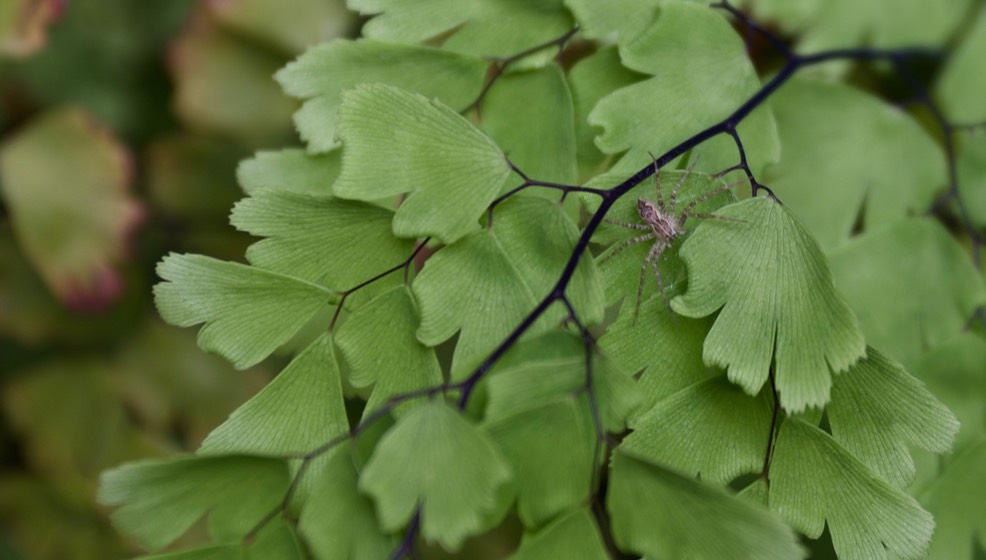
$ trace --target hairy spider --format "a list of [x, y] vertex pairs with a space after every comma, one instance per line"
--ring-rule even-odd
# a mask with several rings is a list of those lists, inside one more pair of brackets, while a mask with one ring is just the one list
[[627, 239], [601, 259], [600, 263], [613, 257], [632, 245], [653, 240], [653, 244], [649, 250], [641, 268], [633, 319], [635, 323], [639, 311], [647, 270], [653, 265], [654, 276], [658, 284], [661, 296], [670, 310], [670, 302], [667, 296], [658, 265], [659, 260], [671, 243], [685, 232], [684, 227], [687, 218], [709, 218], [727, 220], [731, 219], [717, 215], [691, 212], [697, 205], [714, 197], [737, 185], [729, 184], [702, 194], [691, 200], [678, 214], [677, 209], [677, 198], [679, 191], [691, 173], [695, 164], [694, 160], [675, 185], [666, 204], [661, 189], [661, 171], [654, 159], [656, 194], [656, 202], [642, 198], [637, 199], [637, 212], [643, 223], [630, 223], [605, 220], [605, 222], [635, 230], [647, 231], [647, 233]]

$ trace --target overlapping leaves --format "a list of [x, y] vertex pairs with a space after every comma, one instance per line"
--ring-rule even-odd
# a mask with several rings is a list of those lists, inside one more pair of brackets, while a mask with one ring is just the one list
[[692, 234], [682, 246], [681, 255], [688, 265], [689, 282], [688, 291], [670, 302], [675, 311], [690, 317], [703, 317], [721, 309], [704, 343], [705, 362], [726, 368], [730, 379], [755, 395], [764, 383], [773, 364], [781, 404], [786, 410], [800, 411], [810, 406], [821, 406], [828, 402], [832, 373], [844, 371], [865, 353], [864, 340], [856, 320], [846, 303], [835, 291], [826, 262], [813, 238], [781, 205], [769, 198], [756, 198], [723, 209], [718, 213], [724, 219], [707, 221]]

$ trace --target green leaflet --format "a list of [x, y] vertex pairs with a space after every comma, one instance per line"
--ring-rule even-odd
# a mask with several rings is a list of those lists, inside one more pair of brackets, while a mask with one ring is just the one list
[[914, 465], [907, 448], [912, 445], [940, 454], [948, 452], [959, 427], [958, 419], [926, 389], [921, 382], [907, 374], [901, 367], [872, 348], [868, 348], [866, 357], [860, 360], [845, 373], [836, 377], [832, 390], [832, 400], [828, 406], [828, 416], [833, 438], [873, 471], [898, 488], [904, 488], [913, 480]]
[[250, 246], [245, 255], [253, 266], [295, 277], [340, 291], [346, 290], [406, 260], [414, 249], [413, 241], [394, 238], [390, 230], [394, 213], [390, 210], [362, 202], [342, 200], [326, 194], [297, 193], [279, 190], [261, 190], [236, 204], [229, 220], [234, 226], [253, 235], [265, 238]]
[[[862, 3], [851, 0], [828, 0], [824, 2], [815, 2], [811, 22], [798, 44], [798, 52], [813, 53], [826, 49], [851, 47], [864, 44], [876, 48], [913, 47], [918, 45], [930, 47], [942, 46], [950, 34], [966, 15], [971, 0], [946, 0], [930, 3], [919, 0], [872, 0]], [[823, 67], [820, 71], [836, 74], [847, 66], [843, 63], [836, 63], [834, 73], [832, 67]]]
[[222, 261], [199, 255], [170, 254], [157, 265], [157, 273], [164, 281], [154, 286], [155, 302], [162, 317], [171, 324], [186, 327], [205, 322], [198, 335], [198, 343], [204, 350], [217, 352], [232, 362], [239, 370], [258, 363], [290, 338], [323, 306], [338, 300], [334, 293], [306, 281], [231, 262]]
[[[536, 2], [525, 0], [420, 0], [410, 4], [395, 0], [348, 0], [349, 7], [365, 15], [377, 15], [363, 27], [363, 34], [370, 38], [400, 43], [418, 43], [450, 31], [452, 35], [443, 41], [443, 48], [476, 56], [497, 57], [509, 56], [560, 36], [573, 28], [573, 23], [561, 0], [540, 0]], [[547, 61], [553, 53], [539, 53], [534, 60]]]
[[763, 179], [791, 211], [801, 219], [827, 252], [846, 243], [860, 218], [867, 230], [879, 228], [928, 209], [945, 182], [946, 170], [942, 150], [918, 122], [905, 113], [866, 93], [847, 85], [800, 78], [792, 80], [776, 93], [773, 104], [784, 149], [782, 160], [770, 168]]
[[671, 305], [676, 312], [689, 317], [703, 317], [721, 309], [704, 343], [705, 363], [727, 368], [729, 379], [752, 395], [760, 391], [773, 365], [782, 408], [794, 412], [828, 403], [832, 372], [843, 372], [865, 353], [865, 343], [855, 317], [834, 287], [823, 255], [812, 237], [782, 206], [768, 197], [747, 200], [722, 209], [718, 213], [725, 220], [707, 220], [683, 243], [680, 254], [688, 266], [688, 292], [672, 300]]
[[193, 25], [171, 44], [169, 54], [175, 87], [171, 103], [175, 114], [190, 128], [242, 139], [250, 145], [285, 142], [291, 137], [290, 115], [297, 107], [297, 103], [285, 97], [270, 76], [287, 61], [287, 57], [255, 43], [244, 41], [237, 35], [203, 18], [199, 25]]
[[613, 455], [606, 509], [611, 513], [613, 537], [621, 548], [643, 554], [650, 558], [679, 558], [719, 560], [725, 558], [738, 560], [799, 559], [805, 556], [793, 532], [779, 519], [762, 508], [728, 494], [724, 490], [705, 484], [639, 458], [620, 449]]
[[831, 254], [832, 275], [836, 285], [846, 298], [859, 320], [868, 342], [907, 366], [916, 362], [928, 348], [933, 348], [954, 337], [964, 329], [975, 308], [986, 302], [986, 288], [967, 252], [940, 223], [929, 218], [912, 218], [860, 236]]
[[966, 140], [958, 157], [957, 168], [960, 194], [972, 221], [980, 227], [986, 226], [986, 137], [980, 136]]
[[932, 560], [971, 560], [980, 556], [974, 552], [975, 547], [981, 551], [986, 549], [986, 510], [983, 506], [986, 501], [986, 485], [981, 484], [983, 474], [986, 470], [986, 440], [980, 440], [977, 444], [955, 457], [938, 479], [920, 498], [937, 520], [937, 527], [928, 552], [928, 558]]
[[[364, 418], [395, 395], [442, 384], [442, 374], [434, 350], [421, 344], [414, 335], [419, 322], [417, 310], [409, 290], [404, 286], [397, 286], [357, 309], [338, 330], [335, 340], [348, 367], [349, 382], [358, 389], [373, 385], [373, 391], [364, 410]], [[396, 408], [399, 414], [415, 404], [409, 404]]]
[[631, 423], [632, 432], [623, 442], [621, 449], [637, 457], [678, 470], [688, 475], [700, 475], [702, 479], [724, 484], [742, 474], [759, 472], [763, 464], [770, 432], [772, 409], [769, 398], [765, 394], [753, 398], [722, 377], [715, 377], [695, 384], [662, 400]]
[[203, 442], [198, 453], [210, 455], [236, 453], [272, 456], [300, 455], [348, 431], [349, 427], [344, 404], [339, 370], [329, 336], [323, 334], [301, 353], [259, 393], [231, 414], [228, 420], [214, 430]]
[[318, 560], [353, 560], [387, 558], [395, 546], [394, 539], [379, 530], [371, 499], [356, 492], [358, 476], [351, 453], [350, 444], [346, 443], [334, 450], [314, 481], [310, 496], [302, 510], [298, 522], [298, 530]]
[[931, 515], [922, 509], [914, 499], [888, 484], [845, 450], [826, 433], [797, 419], [787, 419], [782, 424], [777, 437], [770, 473], [769, 505], [795, 528], [810, 538], [819, 538], [827, 522], [835, 549], [840, 558], [848, 560], [901, 558], [905, 559], [920, 558], [925, 553], [935, 525]]
[[581, 33], [590, 38], [602, 38], [615, 31], [620, 43], [626, 43], [632, 39], [650, 24], [652, 24], [662, 0], [611, 0], [604, 3], [593, 0], [565, 0], [565, 5], [571, 10], [579, 24]]
[[986, 101], [976, 92], [981, 92], [984, 86], [982, 73], [978, 71], [986, 52], [986, 7], [980, 6], [975, 22], [962, 42], [947, 59], [945, 67], [937, 83], [937, 94], [948, 118], [953, 122], [962, 123], [981, 122], [986, 116]]
[[712, 323], [711, 319], [689, 319], [674, 314], [669, 310], [665, 301], [658, 294], [652, 296], [641, 305], [640, 312], [634, 323], [633, 313], [625, 310], [598, 341], [600, 349], [624, 370], [630, 372], [642, 371], [637, 384], [642, 401], [640, 411], [648, 411], [659, 401], [697, 382], [709, 377], [712, 371], [702, 361], [702, 345]]
[[[641, 80], [646, 77], [629, 70], [620, 64], [618, 51], [615, 45], [601, 48], [591, 55], [578, 61], [570, 70], [567, 76], [574, 106], [576, 147], [578, 164], [578, 177], [585, 177], [594, 173], [604, 162], [606, 156], [597, 147], [594, 140], [599, 130], [588, 123], [588, 116], [599, 100], [616, 90]], [[607, 12], [617, 12], [597, 2], [592, 3], [604, 7]], [[626, 12], [632, 13], [634, 18], [640, 18], [638, 13]]]
[[540, 560], [553, 558], [571, 560], [607, 560], [609, 556], [606, 551], [599, 529], [590, 512], [584, 509], [580, 509], [560, 517], [538, 532], [525, 534], [518, 550], [511, 556], [509, 560]]
[[483, 428], [497, 444], [513, 471], [517, 495], [517, 512], [526, 527], [539, 527], [559, 514], [582, 503], [588, 496], [596, 463], [593, 457], [596, 437], [588, 411], [581, 400], [573, 396], [548, 405], [484, 423]]
[[436, 541], [449, 550], [456, 551], [465, 538], [479, 531], [485, 515], [497, 506], [497, 489], [511, 480], [510, 469], [493, 442], [459, 413], [438, 399], [411, 410], [400, 418], [397, 423], [380, 441], [362, 473], [359, 483], [359, 489], [373, 497], [382, 529], [387, 532], [394, 532], [409, 522], [417, 506], [421, 508], [421, 536], [430, 541]]
[[209, 6], [209, 13], [224, 25], [257, 39], [268, 44], [272, 44], [287, 52], [298, 52], [310, 45], [349, 33], [356, 16], [347, 10], [343, 2], [325, 2], [321, 0], [297, 0], [292, 3], [290, 10], [285, 10], [280, 3], [267, 0], [239, 0], [234, 3], [220, 3]]
[[[515, 345], [497, 365], [487, 383], [488, 393], [485, 416], [488, 421], [494, 422], [516, 414], [534, 411], [560, 400], [564, 401], [585, 393], [585, 353], [581, 338], [573, 334], [559, 330], [553, 330], [530, 337]], [[641, 399], [634, 380], [629, 374], [603, 356], [594, 353], [592, 365], [592, 380], [604, 431], [618, 433], [624, 430], [627, 421], [639, 408]], [[589, 405], [583, 399], [583, 406]]]
[[[505, 338], [551, 289], [569, 257], [579, 232], [556, 204], [539, 198], [513, 197], [497, 207], [492, 226], [473, 233], [436, 253], [413, 283], [412, 288], [421, 310], [421, 324], [416, 335], [425, 345], [433, 346], [446, 340], [459, 331], [452, 368], [453, 378], [458, 379]], [[603, 319], [602, 293], [594, 264], [582, 258], [567, 292], [583, 323], [590, 324]], [[565, 316], [565, 308], [558, 302], [536, 325], [532, 333], [549, 328]]]
[[954, 446], [956, 453], [960, 452], [968, 445], [986, 437], [986, 374], [983, 367], [986, 362], [986, 342], [979, 336], [970, 332], [965, 332], [925, 354], [912, 370], [915, 376], [927, 383], [928, 389], [956, 415], [961, 423], [961, 428]]
[[155, 550], [165, 547], [183, 534], [190, 526], [208, 512], [210, 516], [209, 530], [213, 540], [219, 543], [235, 542], [243, 538], [264, 516], [277, 507], [287, 490], [289, 479], [287, 465], [283, 460], [244, 456], [221, 456], [217, 457], [183, 457], [161, 460], [148, 460], [130, 463], [105, 472], [101, 475], [98, 501], [104, 505], [121, 506], [110, 515], [116, 527], [123, 532], [136, 538], [146, 549]]
[[259, 532], [254, 542], [247, 544], [237, 544], [209, 546], [178, 552], [141, 556], [136, 560], [304, 560], [293, 532], [286, 523], [281, 520], [275, 520]]
[[[572, 96], [561, 68], [556, 64], [550, 64], [538, 70], [512, 73], [502, 77], [487, 95], [482, 104], [480, 126], [525, 174], [538, 180], [567, 184], [575, 183], [577, 178], [574, 111]], [[535, 188], [530, 191], [542, 193], [548, 198], [558, 200], [559, 192]], [[519, 180], [508, 182], [505, 186], [510, 189], [519, 184]]]
[[329, 193], [332, 184], [338, 175], [341, 165], [341, 150], [334, 150], [324, 154], [316, 155], [310, 154], [301, 149], [294, 148], [275, 151], [261, 151], [256, 153], [253, 158], [241, 161], [237, 169], [237, 178], [244, 192], [251, 194], [262, 189], [281, 189], [294, 192], [321, 193]]
[[[600, 100], [589, 116], [589, 124], [603, 127], [604, 131], [595, 141], [604, 153], [617, 153], [632, 148], [661, 154], [703, 129], [724, 119], [757, 91], [760, 82], [748, 58], [742, 41], [722, 16], [706, 6], [695, 3], [670, 3], [663, 7], [656, 23], [630, 41], [620, 45], [621, 59], [628, 68], [653, 75], [651, 79], [618, 90]], [[756, 172], [779, 158], [780, 150], [775, 122], [768, 105], [763, 105], [748, 116], [738, 127], [751, 165]], [[718, 172], [738, 162], [737, 148], [730, 137], [722, 134], [694, 150], [701, 155], [698, 169]]]
[[124, 258], [129, 235], [141, 220], [142, 206], [129, 194], [128, 153], [103, 125], [79, 108], [64, 108], [46, 112], [16, 134], [6, 139], [0, 150], [0, 197], [9, 214], [9, 221], [25, 254], [51, 291], [62, 301], [82, 307], [90, 306], [101, 307], [118, 298], [124, 286], [116, 268]]
[[394, 234], [400, 237], [432, 237], [449, 244], [476, 228], [479, 217], [496, 195], [511, 171], [496, 144], [461, 116], [440, 102], [388, 86], [374, 84], [361, 86], [346, 93], [341, 106], [339, 135], [345, 144], [341, 173], [333, 188], [336, 195], [345, 198], [369, 201], [403, 193], [411, 193], [397, 211], [393, 223]]
[[481, 59], [453, 54], [433, 48], [390, 44], [367, 40], [355, 41], [338, 40], [313, 47], [296, 60], [276, 73], [275, 78], [289, 95], [308, 100], [295, 115], [295, 123], [310, 152], [325, 152], [337, 147], [338, 108], [342, 92], [359, 84], [376, 82], [389, 84], [433, 98], [437, 98], [456, 109], [465, 108], [480, 93], [488, 64]]

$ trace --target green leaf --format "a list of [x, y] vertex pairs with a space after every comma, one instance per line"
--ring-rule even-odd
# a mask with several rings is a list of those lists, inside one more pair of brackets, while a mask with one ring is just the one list
[[138, 557], [137, 560], [243, 560], [243, 547], [239, 545], [218, 545], [166, 553], [143, 556]]
[[707, 485], [636, 457], [619, 449], [613, 456], [606, 509], [611, 513], [613, 535], [620, 548], [643, 554], [650, 558], [729, 559], [770, 559], [805, 558], [793, 532], [777, 518], [762, 508], [728, 494], [724, 490]]
[[773, 105], [784, 150], [781, 161], [769, 169], [764, 179], [789, 209], [802, 220], [825, 250], [829, 251], [845, 243], [859, 220], [867, 230], [888, 225], [910, 215], [924, 212], [931, 206], [946, 177], [945, 161], [941, 149], [920, 124], [905, 113], [866, 93], [844, 84], [828, 83], [801, 78], [792, 80], [776, 93]]
[[211, 15], [225, 26], [277, 47], [281, 50], [289, 52], [299, 52], [309, 45], [316, 44], [349, 33], [355, 19], [354, 14], [346, 10], [343, 2], [325, 2], [321, 0], [297, 0], [293, 2], [290, 10], [285, 10], [278, 0], [225, 0], [206, 5]]
[[982, 122], [986, 117], [986, 102], [981, 95], [976, 94], [985, 86], [982, 73], [978, 71], [986, 54], [986, 6], [980, 6], [978, 15], [964, 39], [945, 61], [945, 66], [937, 83], [937, 95], [947, 116], [952, 122], [965, 123]]
[[579, 509], [560, 517], [536, 533], [525, 534], [519, 548], [509, 559], [514, 560], [538, 560], [552, 558], [571, 560], [605, 560], [609, 558], [599, 529], [590, 512], [584, 509]]
[[[595, 141], [604, 153], [619, 153], [632, 147], [662, 154], [702, 129], [724, 119], [759, 89], [760, 81], [748, 58], [742, 41], [725, 19], [705, 5], [686, 3], [670, 3], [663, 7], [657, 22], [630, 41], [620, 45], [620, 52], [624, 65], [631, 69], [653, 75], [651, 79], [620, 89], [600, 100], [589, 116], [589, 124], [603, 126], [604, 132]], [[738, 126], [751, 165], [755, 171], [779, 157], [780, 149], [775, 122], [768, 106], [763, 104]], [[702, 154], [699, 169], [717, 172], [738, 162], [737, 148], [730, 137], [721, 135], [695, 150]]]
[[684, 243], [679, 253], [688, 266], [688, 291], [670, 302], [675, 311], [688, 317], [703, 317], [721, 309], [704, 343], [705, 363], [727, 368], [729, 379], [751, 394], [757, 394], [764, 383], [773, 364], [781, 405], [785, 410], [799, 412], [810, 406], [821, 406], [828, 402], [832, 372], [842, 372], [865, 354], [865, 342], [856, 320], [849, 308], [833, 287], [826, 261], [817, 244], [800, 223], [779, 204], [768, 197], [747, 200], [720, 210], [717, 214], [727, 219], [705, 221]]
[[482, 59], [458, 55], [433, 48], [390, 44], [367, 40], [355, 41], [337, 40], [330, 43], [312, 47], [296, 60], [278, 72], [275, 77], [288, 95], [308, 100], [295, 117], [295, 123], [302, 138], [306, 141], [310, 152], [325, 152], [337, 146], [338, 107], [343, 91], [362, 83], [382, 82], [419, 93], [429, 98], [436, 98], [457, 109], [464, 108], [477, 97], [483, 85], [488, 63]]
[[[971, 0], [946, 0], [930, 3], [919, 0], [872, 0], [862, 3], [851, 0], [829, 0], [824, 2], [817, 2], [814, 17], [798, 45], [798, 52], [813, 53], [823, 50], [866, 45], [875, 48], [899, 48], [918, 46], [940, 46], [967, 15]], [[833, 74], [831, 66], [821, 70]], [[839, 70], [846, 68], [844, 64], [835, 66]]]
[[759, 472], [763, 464], [770, 432], [772, 407], [766, 395], [751, 397], [721, 376], [697, 383], [658, 402], [654, 407], [631, 423], [632, 432], [623, 442], [621, 449], [639, 458], [670, 467], [690, 475], [700, 475], [701, 479], [724, 484], [742, 474]]
[[417, 506], [421, 508], [421, 536], [430, 541], [436, 541], [449, 550], [458, 550], [464, 539], [480, 530], [484, 514], [492, 511], [496, 505], [496, 490], [511, 479], [510, 468], [490, 439], [451, 407], [437, 400], [415, 408], [400, 418], [395, 426], [381, 439], [363, 472], [359, 484], [360, 490], [371, 495], [376, 502], [378, 518], [383, 529], [388, 532], [396, 531], [409, 522]]
[[145, 548], [156, 550], [168, 545], [183, 534], [194, 523], [206, 514], [210, 513], [210, 533], [215, 541], [222, 543], [239, 541], [267, 514], [276, 508], [287, 490], [289, 479], [286, 463], [282, 460], [243, 456], [224, 456], [220, 457], [183, 457], [161, 460], [148, 460], [126, 464], [106, 472], [101, 477], [98, 499], [101, 504], [120, 507], [110, 516], [118, 529], [136, 538]]
[[848, 559], [921, 558], [925, 552], [934, 527], [934, 520], [914, 499], [888, 484], [845, 450], [826, 433], [797, 419], [788, 419], [781, 425], [775, 446], [770, 473], [769, 501], [771, 509], [779, 513], [795, 528], [810, 538], [819, 538], [827, 522], [835, 550], [840, 558]]
[[348, 443], [332, 451], [328, 461], [320, 471], [298, 521], [298, 530], [318, 560], [339, 560], [385, 558], [391, 553], [395, 546], [393, 538], [385, 535], [378, 529], [372, 501], [357, 492], [357, 472], [354, 465], [350, 447]]
[[275, 190], [262, 190], [237, 203], [229, 220], [234, 226], [253, 235], [267, 238], [253, 244], [247, 251], [246, 257], [254, 266], [329, 287], [339, 291], [346, 290], [404, 261], [413, 251], [413, 241], [395, 239], [389, 228], [394, 214], [390, 210], [366, 203], [343, 200], [324, 194], [309, 194]]
[[448, 244], [476, 228], [478, 219], [497, 193], [510, 172], [503, 155], [496, 144], [461, 116], [437, 100], [430, 101], [419, 95], [381, 84], [361, 86], [346, 93], [341, 106], [339, 135], [345, 144], [341, 173], [333, 188], [339, 197], [368, 201], [405, 193], [411, 193], [395, 214], [393, 229], [398, 237], [433, 237]]
[[293, 533], [289, 527], [281, 520], [275, 520], [263, 528], [256, 537], [255, 542], [239, 544], [209, 546], [177, 552], [141, 556], [136, 560], [303, 560]]
[[872, 348], [867, 348], [867, 356], [835, 379], [832, 390], [832, 401], [827, 408], [832, 437], [862, 462], [894, 486], [904, 488], [913, 480], [915, 468], [907, 447], [913, 445], [939, 454], [948, 452], [960, 425], [955, 416], [925, 388], [921, 382], [907, 374], [901, 367]]
[[860, 236], [831, 254], [831, 264], [834, 281], [849, 303], [858, 318], [869, 343], [906, 365], [914, 364], [928, 348], [933, 348], [954, 337], [964, 329], [975, 308], [986, 302], [986, 287], [966, 251], [938, 221], [928, 218], [911, 218], [891, 226]]
[[[422, 320], [416, 336], [425, 344], [431, 346], [445, 341], [459, 331], [452, 367], [453, 377], [457, 379], [505, 338], [550, 290], [557, 280], [577, 240], [578, 231], [557, 205], [546, 200], [529, 197], [514, 197], [497, 206], [492, 226], [474, 233], [432, 255], [412, 286], [420, 307]], [[600, 321], [603, 315], [602, 294], [594, 264], [582, 259], [566, 292], [584, 324]], [[559, 322], [566, 314], [562, 304], [550, 308], [530, 333], [547, 329]]]
[[[561, 0], [541, 0], [537, 2], [521, 0], [420, 0], [412, 5], [396, 0], [348, 0], [349, 7], [364, 15], [376, 15], [363, 28], [363, 34], [370, 38], [393, 42], [418, 43], [450, 31], [452, 35], [444, 40], [443, 48], [476, 56], [501, 57], [513, 55], [562, 35], [574, 26]], [[542, 53], [540, 59], [547, 59]]]
[[317, 155], [309, 154], [301, 149], [285, 149], [277, 151], [258, 151], [253, 158], [240, 162], [237, 171], [237, 178], [244, 192], [251, 194], [262, 189], [282, 189], [294, 192], [321, 193], [329, 193], [332, 185], [339, 173], [341, 166], [341, 150], [334, 150], [324, 154]]
[[[373, 385], [373, 392], [364, 409], [364, 418], [394, 396], [426, 387], [439, 386], [442, 382], [442, 374], [434, 350], [421, 344], [414, 335], [419, 321], [416, 306], [406, 286], [398, 286], [382, 294], [365, 305], [354, 310], [352, 315], [338, 330], [336, 341], [342, 357], [348, 366], [348, 380], [354, 387], [361, 388]], [[409, 403], [397, 408], [396, 412], [401, 413], [414, 404]]]
[[912, 370], [915, 376], [927, 383], [928, 390], [944, 403], [957, 417], [962, 425], [954, 447], [956, 452], [960, 452], [970, 443], [977, 442], [986, 435], [986, 374], [983, 367], [986, 362], [986, 342], [978, 335], [968, 332], [964, 332], [955, 338], [928, 352], [914, 365]]
[[126, 256], [128, 239], [143, 214], [142, 206], [128, 193], [131, 180], [126, 151], [111, 133], [79, 108], [63, 108], [46, 112], [0, 146], [0, 194], [22, 250], [48, 286], [62, 301], [81, 308], [100, 308], [118, 298], [123, 290], [123, 280], [116, 269]]
[[284, 57], [258, 45], [238, 39], [234, 34], [225, 31], [203, 16], [194, 20], [170, 47], [168, 60], [175, 87], [173, 106], [178, 117], [190, 128], [228, 134], [252, 142], [268, 143], [281, 139], [287, 140], [290, 132], [290, 116], [296, 108], [296, 102], [283, 96], [269, 77], [286, 62]]
[[484, 423], [483, 428], [497, 444], [509, 463], [515, 479], [518, 515], [526, 527], [539, 527], [559, 514], [582, 503], [589, 495], [595, 462], [593, 457], [596, 438], [588, 412], [581, 399], [570, 397], [548, 405]]
[[[568, 73], [568, 79], [574, 106], [576, 147], [579, 177], [584, 177], [593, 173], [603, 164], [606, 156], [597, 147], [594, 140], [599, 130], [588, 123], [588, 116], [599, 100], [612, 92], [641, 80], [646, 77], [629, 70], [620, 64], [618, 49], [613, 46], [604, 47], [577, 62]], [[593, 4], [602, 5], [593, 1]], [[637, 14], [632, 15], [637, 18]]]
[[[511, 73], [500, 78], [484, 99], [481, 109], [481, 127], [524, 173], [538, 180], [572, 185], [577, 179], [574, 116], [572, 96], [561, 68], [555, 63], [535, 71]], [[534, 188], [532, 192], [545, 194], [549, 198], [558, 199], [558, 192]], [[508, 183], [510, 189], [516, 185]]]
[[641, 305], [640, 312], [635, 321], [632, 312], [624, 311], [598, 341], [600, 349], [626, 372], [637, 372], [642, 370], [637, 383], [638, 391], [641, 397], [640, 411], [648, 411], [659, 401], [697, 382], [709, 377], [712, 372], [711, 368], [706, 367], [702, 359], [702, 343], [712, 323], [710, 319], [690, 319], [675, 315], [669, 310], [666, 302], [658, 294], [651, 297]]
[[[576, 395], [585, 393], [586, 385], [585, 366], [585, 351], [580, 337], [560, 330], [551, 330], [521, 341], [513, 347], [497, 365], [488, 382], [488, 400], [485, 412], [486, 421], [496, 421], [516, 414], [534, 411], [560, 400], [567, 400]], [[603, 356], [594, 352], [592, 366], [592, 381], [604, 430], [613, 433], [623, 432], [628, 418], [640, 407], [640, 396], [633, 377]]]
[[580, 32], [588, 38], [595, 39], [603, 38], [616, 31], [619, 43], [627, 43], [654, 23], [662, 0], [611, 0], [604, 3], [593, 0], [565, 0], [565, 5], [573, 12], [580, 27]]
[[960, 195], [972, 222], [981, 227], [986, 225], [986, 135], [967, 139], [964, 143], [956, 163], [957, 167], [957, 176]]
[[300, 354], [259, 393], [231, 414], [228, 420], [214, 430], [204, 441], [198, 453], [209, 455], [239, 453], [274, 456], [282, 456], [302, 454], [348, 431], [349, 427], [344, 404], [339, 370], [329, 335], [322, 335]]
[[[986, 485], [981, 484], [983, 474], [986, 470], [986, 440], [982, 440], [976, 445], [971, 447], [956, 457], [931, 487], [922, 495], [921, 500], [935, 516], [937, 525], [927, 556], [930, 560], [974, 560], [986, 549], [986, 510], [983, 506], [986, 501]], [[974, 552], [978, 547], [979, 553]]]
[[198, 335], [198, 343], [204, 350], [216, 352], [230, 360], [239, 370], [258, 363], [291, 337], [320, 309], [337, 298], [334, 293], [308, 282], [236, 263], [221, 261], [204, 256], [171, 254], [158, 263], [157, 274], [166, 281], [154, 286], [155, 301], [162, 317], [169, 323], [184, 327], [205, 323]]

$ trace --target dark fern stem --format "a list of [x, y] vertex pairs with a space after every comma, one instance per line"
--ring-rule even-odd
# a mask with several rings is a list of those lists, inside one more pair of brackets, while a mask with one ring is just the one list
[[[552, 305], [558, 302], [567, 308], [569, 322], [582, 338], [585, 351], [585, 381], [580, 390], [586, 393], [596, 433], [596, 446], [588, 502], [597, 517], [605, 515], [597, 495], [602, 491], [598, 461], [607, 442], [604, 432], [592, 377], [595, 342], [586, 325], [582, 323], [566, 292], [581, 259], [588, 249], [590, 240], [614, 204], [631, 190], [672, 161], [714, 137], [726, 133], [737, 146], [739, 163], [717, 173], [719, 177], [734, 171], [742, 171], [750, 184], [753, 197], [763, 190], [776, 202], [777, 198], [768, 187], [758, 182], [749, 166], [745, 149], [737, 128], [746, 117], [803, 68], [836, 60], [866, 62], [879, 61], [890, 62], [895, 70], [913, 89], [919, 102], [929, 109], [945, 137], [945, 148], [948, 161], [948, 195], [960, 210], [963, 226], [974, 243], [976, 260], [983, 240], [973, 225], [958, 189], [953, 135], [958, 131], [972, 131], [986, 127], [986, 123], [953, 124], [946, 119], [925, 88], [912, 74], [906, 64], [909, 59], [919, 57], [941, 57], [939, 50], [914, 48], [884, 50], [864, 48], [831, 50], [809, 55], [796, 54], [779, 38], [724, 0], [710, 7], [727, 11], [746, 26], [748, 36], [760, 35], [782, 54], [785, 63], [778, 73], [726, 118], [698, 132], [663, 154], [615, 187], [605, 190], [540, 181], [530, 178], [508, 160], [507, 164], [524, 182], [493, 201], [487, 209], [488, 221], [491, 226], [494, 208], [508, 198], [530, 187], [542, 187], [561, 191], [564, 198], [569, 192], [586, 192], [600, 197], [600, 205], [589, 218], [553, 287], [500, 344], [462, 381], [424, 388], [394, 396], [344, 434], [298, 457], [302, 462], [281, 504], [261, 520], [247, 535], [246, 541], [251, 541], [263, 526], [286, 511], [301, 479], [314, 459], [343, 443], [358, 436], [374, 423], [390, 414], [395, 407], [410, 400], [458, 391], [456, 405], [459, 410], [465, 410], [474, 390], [490, 370], [519, 340]], [[492, 59], [493, 65], [479, 95], [463, 112], [475, 109], [478, 113], [484, 98], [509, 65], [541, 50], [555, 48], [561, 51], [578, 30], [574, 28], [561, 36], [506, 58]], [[419, 505], [390, 559], [398, 560], [415, 557], [415, 546], [420, 530], [421, 510]], [[770, 381], [774, 399], [772, 419], [761, 475], [767, 481], [780, 414], [772, 371]], [[332, 324], [334, 325], [346, 296], [398, 270], [406, 271], [426, 244], [425, 239], [404, 262], [344, 292]], [[604, 539], [613, 547], [611, 536], [605, 531]]]

